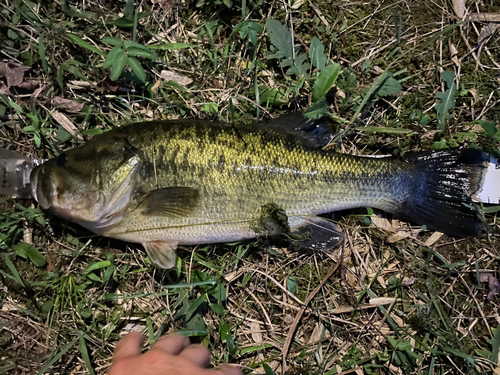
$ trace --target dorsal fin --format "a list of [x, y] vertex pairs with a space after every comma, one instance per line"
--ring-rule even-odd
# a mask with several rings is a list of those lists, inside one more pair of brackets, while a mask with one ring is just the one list
[[298, 112], [273, 119], [262, 121], [255, 124], [254, 126], [274, 131], [278, 133], [290, 135], [299, 139], [304, 146], [312, 148], [320, 148], [326, 146], [331, 140], [335, 131], [332, 125], [328, 119], [324, 117], [319, 119], [314, 120], [304, 117], [302, 113]]

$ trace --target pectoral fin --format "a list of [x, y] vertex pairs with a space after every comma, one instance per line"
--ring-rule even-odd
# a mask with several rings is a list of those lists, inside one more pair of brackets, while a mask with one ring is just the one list
[[292, 233], [298, 237], [309, 235], [308, 238], [298, 242], [297, 245], [303, 248], [314, 250], [321, 250], [319, 251], [329, 250], [337, 246], [343, 239], [343, 235], [339, 227], [335, 224], [323, 218], [315, 216], [316, 217], [311, 217], [303, 218], [307, 223], [305, 227], [303, 227]]
[[174, 218], [186, 216], [194, 210], [198, 206], [200, 198], [199, 190], [187, 187], [169, 187], [167, 188], [155, 190], [147, 194], [143, 197], [139, 207], [142, 211], [143, 215], [148, 216], [164, 216]]
[[177, 242], [155, 241], [148, 242], [142, 243], [151, 261], [157, 266], [164, 269], [169, 269], [174, 267], [176, 262], [176, 254], [175, 250], [177, 247]]

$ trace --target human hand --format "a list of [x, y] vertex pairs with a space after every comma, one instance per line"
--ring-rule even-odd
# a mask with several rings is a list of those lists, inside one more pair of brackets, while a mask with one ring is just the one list
[[210, 362], [210, 353], [208, 349], [201, 345], [191, 344], [188, 338], [182, 336], [177, 334], [172, 334], [161, 337], [147, 353], [141, 355], [141, 348], [144, 337], [139, 332], [132, 332], [119, 341], [114, 350], [113, 361], [109, 375], [180, 375], [242, 375], [241, 370], [235, 366], [225, 365], [219, 368], [211, 370], [205, 368]]

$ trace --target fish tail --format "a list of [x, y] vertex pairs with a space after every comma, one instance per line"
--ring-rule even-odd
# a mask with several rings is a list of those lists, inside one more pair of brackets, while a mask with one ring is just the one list
[[403, 219], [425, 225], [430, 229], [446, 233], [453, 236], [466, 237], [478, 235], [482, 228], [482, 223], [471, 196], [482, 187], [490, 156], [485, 152], [474, 149], [446, 149], [448, 150], [430, 151], [405, 156], [406, 161], [415, 165], [417, 174], [416, 185], [412, 199], [405, 203], [400, 215]]

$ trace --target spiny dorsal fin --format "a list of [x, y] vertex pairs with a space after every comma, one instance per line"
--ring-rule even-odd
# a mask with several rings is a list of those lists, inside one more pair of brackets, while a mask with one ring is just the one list
[[189, 214], [198, 206], [200, 198], [199, 190], [187, 187], [169, 187], [166, 188], [155, 190], [145, 195], [142, 199], [138, 208], [142, 210], [142, 214], [146, 216], [162, 216], [174, 218], [183, 217]]
[[299, 139], [304, 146], [312, 148], [318, 148], [326, 146], [330, 142], [333, 137], [334, 130], [326, 117], [315, 120], [309, 119], [303, 116], [302, 112], [290, 114], [277, 118], [259, 122], [252, 126], [258, 127], [274, 131], [278, 133], [290, 135]]

